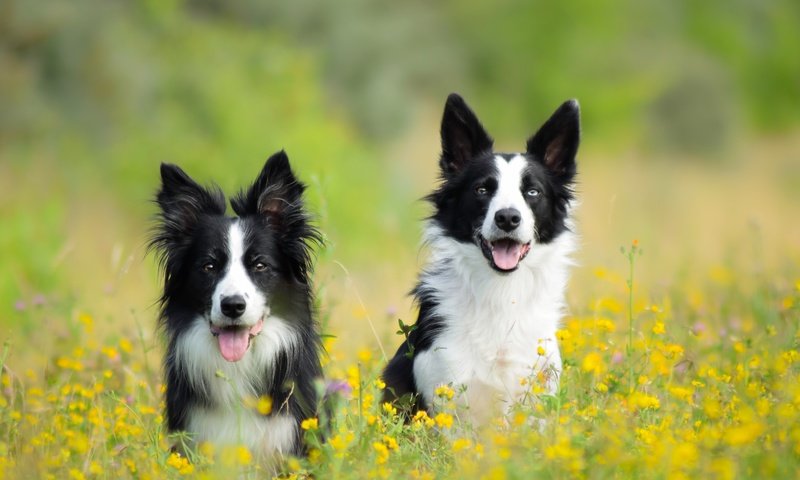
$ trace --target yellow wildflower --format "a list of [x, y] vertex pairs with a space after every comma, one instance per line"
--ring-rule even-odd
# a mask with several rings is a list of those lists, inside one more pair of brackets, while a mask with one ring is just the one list
[[472, 444], [470, 440], [463, 438], [458, 438], [453, 442], [452, 447], [453, 452], [458, 452], [470, 448]]
[[565, 342], [567, 340], [571, 339], [572, 335], [570, 331], [567, 329], [561, 329], [557, 330], [556, 335], [557, 339], [561, 342]]
[[121, 350], [126, 353], [131, 353], [133, 349], [132, 343], [126, 338], [122, 338], [119, 342], [118, 347], [119, 345], [120, 351]]
[[186, 458], [181, 456], [179, 453], [174, 452], [169, 455], [166, 461], [167, 465], [175, 469], [182, 475], [186, 475], [190, 474], [194, 471], [194, 467]]
[[118, 360], [119, 358], [119, 352], [113, 347], [108, 347], [106, 346], [101, 348], [101, 353], [103, 353], [108, 359], [113, 360]]
[[308, 451], [308, 458], [311, 463], [315, 464], [319, 462], [322, 454], [320, 450], [316, 448], [314, 448]]
[[377, 452], [377, 461], [380, 465], [384, 463], [388, 460], [389, 454], [389, 449], [384, 443], [380, 442], [374, 442], [372, 445], [374, 450]]
[[273, 403], [271, 398], [266, 395], [262, 395], [258, 400], [256, 405], [256, 409], [260, 415], [268, 415], [272, 411], [272, 407]]
[[238, 464], [243, 466], [248, 465], [252, 462], [252, 455], [248, 448], [243, 446], [239, 446], [236, 450], [236, 457]]
[[694, 392], [692, 389], [684, 387], [675, 386], [673, 387], [669, 387], [669, 393], [673, 396], [678, 399], [686, 402], [690, 404], [694, 404], [692, 399]]
[[584, 358], [581, 365], [582, 369], [586, 372], [590, 372], [596, 374], [601, 374], [605, 370], [605, 366], [602, 358], [600, 354], [596, 352], [592, 351], [587, 354]]
[[480, 478], [483, 480], [506, 480], [507, 476], [506, 472], [504, 468], [500, 466], [495, 466], [488, 471], [485, 475]]
[[85, 480], [86, 477], [84, 476], [82, 472], [75, 468], [73, 468], [69, 470], [69, 478], [73, 480]]
[[387, 402], [383, 403], [382, 408], [387, 414], [391, 416], [396, 416], [397, 412], [396, 408], [390, 402]]
[[388, 435], [384, 435], [383, 437], [383, 441], [390, 450], [397, 450], [399, 447], [399, 445], [395, 438]]
[[741, 425], [732, 427], [725, 432], [724, 441], [732, 446], [741, 446], [753, 443], [756, 440], [765, 432], [766, 428], [764, 424], [758, 421], [754, 421]]
[[373, 357], [372, 353], [369, 349], [363, 348], [358, 351], [357, 356], [359, 360], [361, 363], [366, 364], [370, 363]]
[[83, 325], [87, 333], [92, 333], [93, 331], [94, 321], [92, 317], [88, 314], [84, 313], [80, 313], [77, 318], [79, 322]]
[[316, 418], [308, 418], [310, 419], [306, 419], [301, 422], [301, 427], [303, 430], [310, 431], [308, 430], [313, 431], [318, 429], [318, 419]]
[[656, 410], [660, 408], [660, 403], [657, 397], [653, 396], [640, 392], [633, 392], [628, 399], [630, 408], [636, 410], [641, 410], [652, 409]]
[[342, 432], [338, 434], [329, 439], [328, 443], [334, 450], [340, 453], [344, 451], [350, 444], [354, 438], [354, 432]]
[[453, 416], [445, 412], [441, 412], [434, 417], [434, 420], [439, 427], [444, 428], [451, 428], [453, 424]]
[[435, 422], [434, 420], [430, 418], [425, 410], [418, 410], [412, 419], [412, 424], [423, 425], [429, 428], [434, 426]]
[[441, 398], [445, 398], [449, 400], [453, 398], [455, 393], [453, 389], [448, 385], [441, 385], [435, 388], [435, 395]]

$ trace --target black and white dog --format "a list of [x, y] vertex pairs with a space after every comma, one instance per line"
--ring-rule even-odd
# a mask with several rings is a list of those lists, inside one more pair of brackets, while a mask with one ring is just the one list
[[417, 322], [383, 373], [386, 399], [395, 399], [412, 394], [416, 408], [431, 408], [437, 386], [448, 385], [463, 393], [457, 398], [468, 419], [477, 425], [504, 412], [530, 388], [522, 379], [542, 382], [547, 392], [555, 393], [562, 364], [555, 335], [565, 306], [564, 294], [571, 262], [569, 256], [577, 244], [570, 217], [580, 129], [578, 102], [566, 101], [528, 141], [525, 153], [495, 153], [492, 139], [462, 98], [454, 93], [447, 98], [441, 128], [441, 186], [427, 198], [435, 207], [426, 229], [426, 242], [430, 248], [430, 259], [413, 293], [420, 309]]
[[[175, 165], [161, 164], [162, 187], [156, 199], [161, 211], [150, 246], [157, 251], [164, 276], [160, 323], [169, 341], [165, 360], [167, 425], [170, 432], [186, 431], [194, 442], [208, 441], [220, 445], [247, 445], [258, 459], [268, 462], [287, 454], [303, 452], [299, 425], [302, 420], [315, 415], [317, 405], [316, 380], [321, 377], [320, 340], [313, 317], [310, 244], [319, 242], [318, 232], [311, 226], [301, 198], [305, 187], [292, 173], [287, 155], [282, 151], [270, 157], [252, 186], [231, 200], [235, 217], [226, 216], [226, 200], [218, 187], [203, 188]], [[254, 400], [266, 396], [273, 401], [270, 413], [258, 412]]]

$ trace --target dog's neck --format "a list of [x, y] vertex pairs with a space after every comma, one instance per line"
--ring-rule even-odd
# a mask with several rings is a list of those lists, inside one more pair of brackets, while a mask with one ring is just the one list
[[[511, 298], [548, 300], [562, 303], [570, 268], [574, 263], [571, 257], [577, 246], [577, 235], [571, 231], [565, 231], [550, 243], [533, 245], [530, 253], [513, 272], [501, 273], [492, 269], [478, 247], [472, 243], [461, 242], [444, 234], [439, 226], [432, 222], [427, 225], [425, 233], [425, 244], [430, 248], [430, 256], [421, 278], [422, 282], [448, 296], [457, 293], [456, 297], [463, 299], [465, 295], [480, 304], [489, 304], [499, 301], [504, 303]], [[519, 306], [524, 308], [526, 302], [520, 301]]]

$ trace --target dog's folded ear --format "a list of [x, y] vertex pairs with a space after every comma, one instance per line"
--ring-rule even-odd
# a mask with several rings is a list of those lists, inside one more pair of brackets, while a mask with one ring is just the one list
[[172, 164], [162, 163], [160, 169], [162, 181], [162, 186], [156, 197], [156, 201], [161, 209], [161, 228], [166, 235], [188, 234], [197, 222], [198, 218], [203, 214], [220, 215], [224, 214], [226, 209], [225, 200], [222, 193], [217, 187], [205, 188], [194, 181], [179, 167]]
[[266, 162], [261, 172], [255, 181], [246, 192], [241, 192], [232, 201], [233, 210], [240, 216], [258, 214], [266, 215], [278, 221], [291, 208], [300, 207], [302, 194], [305, 189], [304, 185], [296, 178], [292, 171], [285, 151], [281, 150], [270, 157]]
[[442, 172], [446, 178], [458, 173], [470, 159], [481, 153], [492, 149], [493, 141], [479, 121], [474, 113], [467, 105], [460, 95], [453, 93], [448, 96], [445, 106], [441, 127], [441, 133], [442, 151], [440, 161], [440, 165]]
[[580, 114], [579, 105], [576, 100], [570, 100], [563, 103], [527, 142], [527, 152], [547, 167], [550, 171], [567, 181], [571, 181], [576, 171], [576, 164], [575, 159], [580, 139]]

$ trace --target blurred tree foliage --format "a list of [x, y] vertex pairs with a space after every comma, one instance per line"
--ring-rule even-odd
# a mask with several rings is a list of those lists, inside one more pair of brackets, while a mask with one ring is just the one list
[[[202, 82], [216, 82], [220, 67], [242, 67], [227, 76], [266, 74], [256, 66], [302, 55], [311, 63], [309, 74], [323, 92], [321, 109], [342, 112], [367, 137], [386, 140], [407, 124], [415, 108], [430, 99], [440, 102], [448, 91], [464, 91], [492, 123], [511, 137], [523, 135], [563, 99], [577, 96], [583, 103], [587, 131], [611, 142], [628, 143], [633, 139], [700, 152], [721, 147], [738, 127], [772, 130], [790, 127], [800, 119], [796, 105], [800, 95], [800, 3], [793, 0], [681, 0], [673, 2], [621, 0], [553, 2], [519, 0], [426, 2], [422, 1], [342, 0], [336, 2], [235, 0], [104, 1], [0, 0], [0, 138], [30, 138], [64, 123], [82, 128], [97, 139], [130, 122], [152, 122], [148, 114], [164, 108], [180, 108], [185, 119], [208, 131], [222, 127], [204, 97]], [[267, 42], [271, 47], [257, 53], [228, 45], [226, 66], [206, 56], [220, 30], [238, 41]], [[283, 75], [279, 67], [264, 66], [273, 73], [265, 85]], [[272, 104], [284, 104], [284, 98], [273, 98]], [[171, 76], [183, 79], [164, 84]]]
[[[508, 128], [546, 116], [562, 98], [579, 97], [583, 104], [585, 128], [590, 135], [600, 135], [608, 141], [628, 143], [638, 138], [654, 144], [701, 154], [722, 147], [741, 122], [743, 127], [764, 131], [791, 127], [800, 120], [800, 111], [795, 107], [800, 99], [800, 3], [793, 0], [682, 0], [667, 2], [655, 0], [582, 0], [562, 2], [502, 0], [495, 2], [450, 2], [459, 34], [464, 39], [470, 78], [474, 78], [482, 107], [497, 111], [495, 117], [508, 119]], [[509, 108], [508, 102], [518, 102], [519, 109]]]

